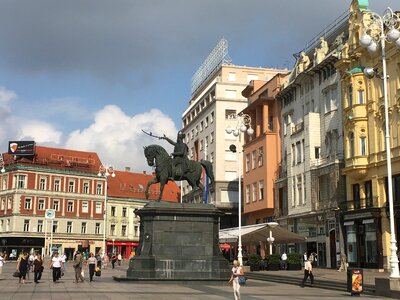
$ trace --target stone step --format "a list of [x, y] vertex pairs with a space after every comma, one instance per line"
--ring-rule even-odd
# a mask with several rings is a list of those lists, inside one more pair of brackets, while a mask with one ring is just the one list
[[[251, 272], [247, 272], [245, 276], [246, 276], [248, 280], [246, 284], [251, 284], [251, 280], [257, 280], [266, 281], [296, 285], [300, 285], [301, 281], [302, 281], [303, 277], [296, 277], [292, 275], [284, 276], [276, 274]], [[347, 291], [347, 282], [336, 281], [322, 280], [315, 277], [314, 287], [325, 289], [343, 291]], [[363, 293], [370, 294], [375, 294], [375, 286], [371, 285], [365, 285], [364, 283], [363, 289], [364, 289]], [[308, 278], [306, 286], [311, 284]]]

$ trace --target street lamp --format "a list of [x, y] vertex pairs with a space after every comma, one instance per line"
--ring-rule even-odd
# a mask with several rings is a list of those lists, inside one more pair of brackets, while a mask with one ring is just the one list
[[101, 177], [105, 178], [105, 182], [104, 203], [104, 219], [103, 240], [103, 258], [106, 254], [106, 241], [107, 221], [107, 202], [108, 178], [109, 176], [114, 177], [116, 176], [115, 171], [113, 166], [106, 166], [102, 165], [99, 167], [99, 171], [98, 176]]
[[376, 76], [380, 77], [383, 81], [384, 106], [385, 120], [385, 141], [387, 166], [388, 180], [388, 195], [390, 218], [390, 247], [391, 253], [390, 258], [391, 278], [400, 278], [397, 251], [397, 245], [395, 233], [394, 219], [393, 196], [391, 161], [390, 132], [389, 125], [388, 100], [387, 81], [386, 59], [385, 42], [393, 43], [400, 49], [400, 34], [399, 30], [400, 22], [398, 15], [394, 14], [391, 8], [387, 8], [382, 17], [376, 13], [371, 12], [371, 23], [365, 30], [360, 39], [360, 45], [365, 48], [371, 54], [377, 53], [379, 49], [379, 41], [380, 41], [382, 61], [382, 73], [380, 76], [377, 72], [377, 68], [365, 67], [364, 72], [365, 76], [370, 79]]
[[272, 229], [279, 225], [277, 222], [270, 222], [266, 223], [267, 225], [270, 229], [269, 234], [269, 238], [268, 236], [267, 240], [269, 244], [269, 253], [271, 256], [272, 252], [272, 246], [275, 239], [272, 234]]
[[[239, 138], [239, 142], [241, 142], [241, 133], [246, 132], [250, 137], [254, 132], [251, 126], [251, 117], [247, 114], [239, 113], [241, 114], [232, 114], [228, 116], [228, 120], [232, 120], [237, 122], [233, 128], [228, 125], [225, 130], [227, 134], [233, 134], [234, 136]], [[237, 152], [238, 176], [238, 260], [241, 266], [243, 263], [242, 249], [241, 230], [241, 178], [242, 168], [241, 163], [239, 158], [242, 153], [242, 145], [240, 145], [240, 150], [238, 153], [236, 150], [236, 146], [231, 144], [230, 149], [233, 153]]]

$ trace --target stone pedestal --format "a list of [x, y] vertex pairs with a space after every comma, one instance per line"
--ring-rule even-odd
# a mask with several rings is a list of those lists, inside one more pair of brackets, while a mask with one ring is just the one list
[[391, 297], [392, 298], [400, 299], [400, 279], [396, 278], [382, 277], [376, 277], [375, 280], [375, 292], [377, 296]]
[[223, 256], [219, 248], [219, 217], [224, 214], [212, 205], [202, 204], [151, 202], [138, 212], [141, 221], [140, 232], [140, 239], [136, 255], [130, 261], [126, 280], [177, 280], [181, 281], [218, 280], [228, 280], [230, 273], [228, 262]]

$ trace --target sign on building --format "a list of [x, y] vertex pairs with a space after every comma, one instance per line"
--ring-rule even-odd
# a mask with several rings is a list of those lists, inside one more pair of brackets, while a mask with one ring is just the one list
[[45, 214], [45, 218], [48, 219], [54, 219], [55, 217], [55, 210], [53, 209], [46, 209]]

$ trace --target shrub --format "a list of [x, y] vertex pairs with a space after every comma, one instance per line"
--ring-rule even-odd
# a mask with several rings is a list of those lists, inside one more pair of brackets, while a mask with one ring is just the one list
[[287, 263], [290, 264], [301, 264], [302, 256], [301, 254], [297, 253], [289, 253], [287, 256]]
[[279, 264], [280, 262], [280, 255], [278, 254], [270, 254], [268, 257], [267, 262], [268, 260], [268, 264]]
[[255, 253], [253, 253], [249, 255], [249, 260], [248, 258], [249, 265], [257, 265], [259, 264], [261, 260], [261, 256]]

